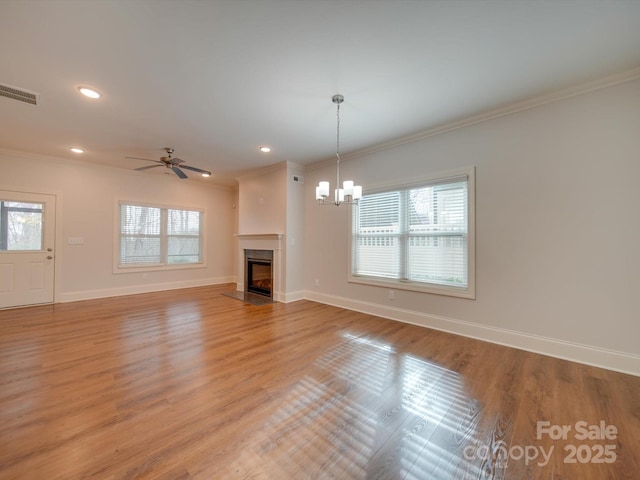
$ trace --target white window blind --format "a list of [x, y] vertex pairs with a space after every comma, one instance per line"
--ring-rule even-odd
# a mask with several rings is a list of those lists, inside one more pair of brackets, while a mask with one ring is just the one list
[[167, 263], [171, 264], [192, 263], [200, 262], [200, 212], [196, 211], [192, 211], [168, 209], [168, 244]]
[[468, 252], [469, 202], [468, 176], [459, 176], [362, 196], [358, 206], [354, 206], [352, 246], [352, 276], [383, 280], [387, 279], [406, 284], [429, 285], [466, 289], [469, 284]]
[[202, 212], [195, 210], [183, 210], [161, 207], [120, 203], [120, 237], [119, 266], [155, 266], [196, 263], [200, 263], [202, 259], [201, 248], [202, 241], [201, 222]]

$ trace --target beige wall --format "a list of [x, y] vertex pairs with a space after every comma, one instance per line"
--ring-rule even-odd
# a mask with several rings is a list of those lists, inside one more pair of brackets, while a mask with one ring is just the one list
[[[56, 301], [65, 301], [234, 281], [234, 266], [230, 253], [233, 248], [234, 208], [234, 193], [231, 189], [195, 181], [182, 181], [171, 176], [151, 174], [58, 159], [36, 157], [8, 152], [0, 152], [0, 188], [15, 189], [45, 193], [54, 193], [57, 197], [56, 253]], [[204, 208], [206, 212], [207, 232], [207, 268], [185, 269], [142, 273], [113, 273], [115, 213], [117, 200], [130, 200], [174, 206]], [[84, 245], [68, 245], [68, 237], [84, 237]]]
[[476, 237], [477, 300], [471, 300], [396, 290], [394, 300], [390, 300], [387, 289], [347, 283], [349, 236], [348, 209], [320, 207], [313, 201], [313, 187], [320, 179], [331, 175], [335, 166], [306, 172], [306, 225], [305, 288], [313, 299], [505, 343], [575, 359], [572, 349], [592, 356], [582, 360], [597, 364], [610, 353], [627, 363], [621, 369], [640, 371], [640, 325], [637, 304], [639, 277], [640, 201], [640, 81], [633, 81], [437, 135], [344, 162], [340, 173], [361, 183], [365, 188], [394, 179], [402, 180], [459, 167], [476, 166]]

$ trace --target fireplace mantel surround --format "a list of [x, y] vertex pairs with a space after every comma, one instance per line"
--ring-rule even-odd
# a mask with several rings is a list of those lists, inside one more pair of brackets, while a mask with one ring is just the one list
[[272, 284], [274, 301], [283, 301], [285, 297], [285, 293], [283, 289], [284, 284], [283, 273], [283, 254], [282, 250], [284, 234], [280, 233], [271, 233], [267, 234], [234, 234], [238, 241], [238, 250], [236, 271], [238, 272], [237, 285], [237, 291], [244, 292], [245, 288], [244, 281], [244, 274], [245, 250], [273, 250], [273, 264], [272, 262], [273, 273]]

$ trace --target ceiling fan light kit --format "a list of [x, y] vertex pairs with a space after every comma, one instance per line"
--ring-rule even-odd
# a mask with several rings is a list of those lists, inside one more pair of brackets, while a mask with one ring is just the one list
[[137, 171], [142, 171], [157, 167], [162, 166], [170, 170], [174, 173], [181, 179], [188, 179], [187, 175], [182, 169], [199, 173], [204, 177], [209, 177], [213, 174], [210, 171], [191, 166], [185, 164], [185, 161], [177, 157], [173, 157], [174, 149], [166, 146], [164, 149], [168, 155], [160, 158], [160, 160], [149, 159], [137, 157], [124, 157], [130, 159], [149, 161], [153, 162], [156, 164], [141, 167], [134, 169]]
[[320, 181], [316, 189], [316, 199], [320, 205], [332, 205], [339, 206], [344, 203], [347, 204], [357, 204], [362, 195], [362, 186], [355, 185], [353, 181], [349, 180], [344, 181], [340, 189], [340, 185], [340, 105], [344, 100], [344, 96], [337, 94], [332, 97], [332, 101], [337, 107], [336, 160], [336, 187], [334, 190], [333, 198], [330, 198], [330, 181]]

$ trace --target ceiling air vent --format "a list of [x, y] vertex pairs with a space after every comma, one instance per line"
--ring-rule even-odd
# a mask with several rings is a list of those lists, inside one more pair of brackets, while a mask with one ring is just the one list
[[0, 84], [0, 96], [9, 98], [34, 105], [38, 105], [39, 103], [40, 95], [39, 94], [15, 87]]

